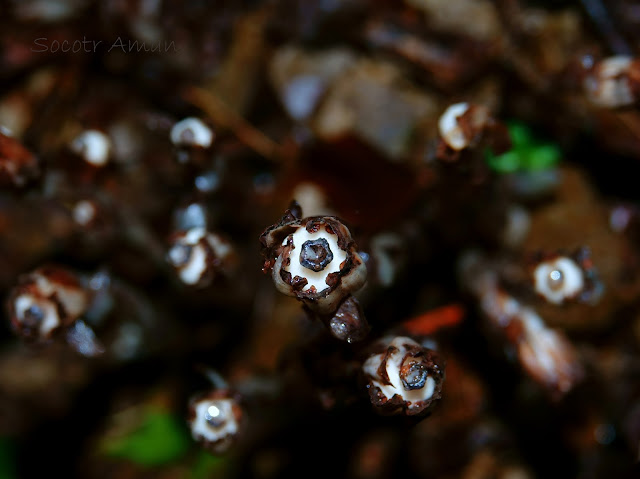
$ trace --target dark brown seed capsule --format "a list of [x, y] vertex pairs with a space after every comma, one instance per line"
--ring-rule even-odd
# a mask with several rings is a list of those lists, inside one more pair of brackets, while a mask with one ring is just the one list
[[300, 262], [302, 266], [315, 272], [322, 271], [333, 259], [333, 254], [326, 239], [324, 237], [316, 240], [307, 240], [302, 246], [300, 254]]
[[404, 389], [409, 390], [421, 389], [425, 386], [428, 376], [428, 371], [423, 363], [412, 360], [403, 365], [400, 372], [400, 376]]

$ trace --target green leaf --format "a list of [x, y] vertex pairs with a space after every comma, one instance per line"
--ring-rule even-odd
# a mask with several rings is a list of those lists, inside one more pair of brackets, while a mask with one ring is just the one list
[[561, 155], [560, 149], [554, 145], [549, 144], [543, 145], [531, 149], [528, 153], [526, 160], [526, 164], [525, 168], [529, 170], [540, 170], [552, 168], [559, 162]]
[[200, 451], [191, 470], [191, 479], [210, 479], [216, 471], [220, 469], [226, 464], [226, 460], [220, 457], [214, 456], [204, 451]]
[[521, 156], [516, 150], [512, 150], [500, 155], [494, 155], [489, 153], [487, 160], [490, 167], [494, 170], [500, 173], [511, 173], [517, 171], [521, 168]]
[[536, 171], [554, 168], [561, 158], [561, 152], [558, 146], [548, 143], [543, 143], [534, 137], [530, 129], [521, 123], [509, 122], [508, 128], [513, 148], [509, 151], [500, 155], [495, 155], [488, 150], [485, 154], [486, 161], [490, 168], [499, 173], [505, 174], [521, 171]]
[[146, 412], [140, 426], [125, 436], [110, 439], [103, 445], [105, 454], [112, 457], [127, 459], [139, 465], [146, 467], [158, 466], [179, 460], [186, 454], [190, 447], [191, 442], [181, 420], [165, 412], [151, 409]]
[[507, 126], [512, 144], [514, 149], [522, 147], [526, 147], [532, 145], [534, 142], [533, 136], [531, 130], [523, 124], [514, 122], [509, 122]]

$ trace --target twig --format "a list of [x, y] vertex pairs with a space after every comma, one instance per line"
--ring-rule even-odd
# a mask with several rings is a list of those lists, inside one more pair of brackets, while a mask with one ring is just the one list
[[269, 160], [275, 162], [279, 162], [283, 152], [283, 148], [249, 123], [240, 115], [228, 106], [219, 98], [207, 90], [197, 87], [192, 86], [187, 88], [183, 95], [186, 100], [199, 108], [209, 116], [217, 126], [231, 130], [239, 140], [260, 155]]

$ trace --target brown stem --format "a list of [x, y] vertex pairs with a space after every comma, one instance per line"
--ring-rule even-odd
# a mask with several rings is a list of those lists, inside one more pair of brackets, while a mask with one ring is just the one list
[[279, 163], [284, 149], [277, 143], [269, 138], [263, 133], [252, 125], [214, 94], [202, 88], [192, 86], [187, 88], [183, 95], [186, 100], [199, 108], [209, 116], [215, 124], [223, 128], [231, 130], [240, 141], [260, 155], [271, 161]]

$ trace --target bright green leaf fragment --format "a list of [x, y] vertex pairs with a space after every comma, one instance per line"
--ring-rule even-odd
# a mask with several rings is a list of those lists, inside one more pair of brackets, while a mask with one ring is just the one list
[[530, 149], [526, 159], [526, 169], [531, 170], [539, 170], [552, 168], [559, 162], [561, 155], [560, 149], [556, 146], [551, 144], [544, 144]]
[[514, 149], [522, 147], [526, 147], [534, 145], [534, 141], [531, 130], [523, 124], [515, 123], [512, 122], [507, 125], [509, 133], [510, 138], [512, 142]]
[[220, 457], [214, 456], [204, 451], [201, 450], [194, 462], [191, 472], [191, 479], [209, 479], [213, 477], [217, 470], [219, 473], [226, 463], [226, 460]]
[[518, 171], [521, 167], [521, 155], [513, 149], [501, 155], [494, 155], [489, 151], [487, 151], [487, 162], [492, 169], [500, 173], [512, 173]]
[[107, 456], [127, 459], [141, 466], [150, 467], [162, 465], [181, 459], [188, 451], [191, 445], [191, 441], [183, 425], [181, 420], [172, 415], [156, 410], [148, 410], [145, 414], [140, 426], [126, 436], [109, 439], [104, 445], [104, 451]]
[[487, 150], [486, 155], [487, 162], [491, 169], [499, 173], [513, 173], [519, 171], [536, 171], [548, 169], [555, 167], [560, 160], [561, 156], [561, 152], [558, 146], [550, 143], [544, 143], [534, 138], [530, 129], [523, 124], [515, 123], [510, 123], [508, 126], [510, 136], [512, 143], [512, 149], [504, 154], [496, 155]]

